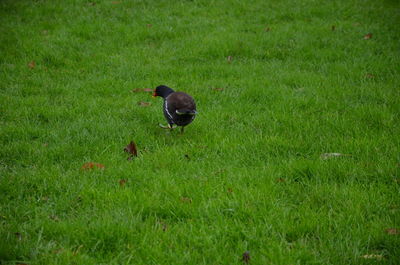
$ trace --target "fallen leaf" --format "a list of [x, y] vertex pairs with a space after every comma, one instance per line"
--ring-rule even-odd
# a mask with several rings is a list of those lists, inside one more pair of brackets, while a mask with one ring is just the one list
[[43, 146], [46, 147], [48, 146], [48, 143], [44, 143]]
[[376, 76], [371, 73], [367, 73], [365, 76], [366, 78], [370, 78], [371, 79], [375, 77]]
[[333, 157], [347, 156], [351, 156], [347, 154], [335, 153], [323, 153], [325, 154], [321, 154], [320, 158], [323, 160], [326, 160]]
[[283, 178], [278, 178], [277, 177], [276, 182], [285, 182], [285, 179]]
[[123, 179], [119, 180], [119, 183], [120, 187], [124, 187], [127, 182], [127, 180], [126, 179]]
[[400, 234], [400, 231], [398, 229], [394, 228], [389, 228], [385, 230], [387, 234], [392, 235], [396, 235]]
[[233, 57], [232, 56], [228, 56], [227, 59], [228, 63], [231, 63], [233, 59]]
[[233, 191], [233, 189], [232, 188], [228, 188], [227, 192], [228, 191], [230, 193], [234, 192]]
[[367, 254], [360, 257], [363, 257], [361, 258], [368, 259], [374, 259], [381, 260], [383, 257], [383, 255], [377, 254]]
[[180, 200], [185, 203], [192, 203], [192, 199], [187, 197], [182, 197]]
[[59, 222], [60, 220], [61, 219], [57, 216], [55, 215], [51, 215], [48, 217], [56, 222]]
[[372, 33], [369, 33], [365, 35], [364, 38], [366, 40], [373, 38], [372, 37]]
[[85, 163], [81, 168], [83, 170], [87, 170], [96, 168], [103, 169], [106, 167], [102, 164], [98, 163], [88, 162], [89, 163]]
[[112, 1], [112, 4], [120, 4], [122, 2], [120, 1]]
[[152, 24], [147, 24], [146, 26], [149, 28], [153, 27], [152, 26]]
[[335, 31], [336, 27], [335, 25], [332, 25], [331, 30], [334, 31]]
[[94, 2], [89, 2], [88, 5], [91, 6], [95, 6], [97, 4]]
[[136, 143], [135, 145], [134, 141], [131, 141], [124, 149], [124, 151], [130, 154], [131, 154], [131, 158], [132, 156], [136, 156], [138, 155], [137, 150]]
[[216, 87], [211, 89], [214, 89], [212, 90], [218, 91], [222, 91], [225, 89], [221, 87]]
[[138, 105], [144, 107], [150, 106], [152, 104], [150, 102], [146, 102], [140, 101], [142, 102], [138, 102]]
[[265, 32], [269, 32], [270, 30], [269, 26], [268, 28], [267, 26], [264, 30]]
[[36, 65], [35, 61], [32, 61], [28, 63], [28, 67], [31, 69], [34, 69]]
[[243, 253], [242, 258], [243, 262], [247, 264], [250, 262], [250, 255], [249, 251], [247, 251]]

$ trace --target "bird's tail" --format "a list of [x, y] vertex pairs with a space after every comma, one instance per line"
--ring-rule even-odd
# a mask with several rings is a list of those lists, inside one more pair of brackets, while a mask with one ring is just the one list
[[184, 109], [178, 109], [180, 110], [176, 110], [176, 114], [181, 115], [189, 115], [193, 116], [197, 114], [197, 111], [196, 110]]

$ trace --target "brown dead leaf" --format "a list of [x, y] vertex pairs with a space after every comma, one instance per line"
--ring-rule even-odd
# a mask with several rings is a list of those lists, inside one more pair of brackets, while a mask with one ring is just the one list
[[231, 192], [232, 194], [233, 190], [232, 188], [228, 188], [227, 190], [230, 194]]
[[381, 260], [383, 257], [383, 255], [379, 254], [367, 254], [362, 256], [361, 257], [361, 258], [368, 259], [374, 259]]
[[332, 31], [335, 31], [336, 30], [336, 26], [334, 25], [332, 25], [331, 28]]
[[375, 75], [371, 73], [368, 73], [364, 76], [367, 78], [371, 79], [375, 77]]
[[251, 252], [247, 251], [243, 253], [242, 258], [242, 259], [245, 264], [248, 264], [250, 261], [250, 253]]
[[364, 39], [367, 40], [372, 38], [372, 33], [367, 33], [369, 34], [364, 35]]
[[149, 28], [153, 27], [152, 26], [152, 24], [147, 24], [146, 26]]
[[269, 32], [270, 31], [270, 27], [266, 27], [264, 30], [265, 32]]
[[85, 163], [81, 168], [83, 170], [88, 170], [97, 168], [99, 169], [103, 169], [106, 167], [102, 164], [98, 163], [88, 162], [89, 163]]
[[232, 56], [228, 56], [227, 59], [228, 63], [231, 63], [233, 59], [233, 57]]
[[124, 151], [130, 154], [131, 154], [131, 158], [133, 156], [137, 156], [138, 154], [136, 144], [135, 145], [134, 141], [131, 141], [124, 149]]
[[281, 183], [287, 181], [283, 178], [278, 178], [277, 177], [276, 182]]
[[152, 104], [149, 102], [145, 102], [142, 101], [138, 102], [138, 105], [144, 107], [150, 106]]
[[218, 91], [222, 91], [225, 89], [221, 87], [215, 87], [211, 89], [214, 89], [212, 90]]
[[395, 228], [387, 228], [389, 229], [385, 229], [385, 232], [390, 235], [396, 235], [400, 234], [400, 230], [399, 230]]
[[112, 1], [112, 4], [120, 4], [122, 2], [120, 1]]
[[97, 4], [94, 2], [89, 2], [88, 5], [91, 6], [95, 6]]
[[31, 69], [34, 69], [36, 65], [35, 61], [32, 61], [28, 63], [28, 67]]
[[127, 180], [126, 179], [123, 179], [119, 180], [119, 183], [120, 187], [124, 187], [127, 182]]
[[188, 197], [181, 197], [180, 201], [181, 199], [181, 202], [186, 203], [192, 203], [192, 199]]
[[49, 218], [56, 222], [59, 222], [60, 220], [60, 218], [58, 216], [54, 215], [50, 215]]

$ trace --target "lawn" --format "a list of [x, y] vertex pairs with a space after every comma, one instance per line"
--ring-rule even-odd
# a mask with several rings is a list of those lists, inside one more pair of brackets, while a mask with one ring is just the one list
[[[400, 3], [395, 0], [320, 0], [194, 1], [30, 0], [1, 0], [0, 8], [0, 264], [316, 264], [400, 264]], [[198, 116], [182, 135], [178, 130], [169, 132], [158, 127], [164, 121], [161, 98], [153, 98], [144, 88], [154, 88], [162, 84], [190, 94], [196, 99]], [[131, 140], [137, 144], [138, 156], [130, 160], [124, 150]]]

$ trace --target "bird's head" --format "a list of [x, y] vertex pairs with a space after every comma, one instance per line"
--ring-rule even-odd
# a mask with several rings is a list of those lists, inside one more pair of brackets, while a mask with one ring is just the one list
[[164, 85], [161, 85], [159, 86], [155, 89], [153, 93], [153, 97], [155, 97], [159, 96], [165, 98], [170, 94], [174, 92], [172, 89]]

